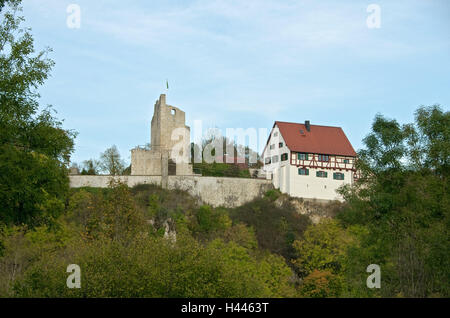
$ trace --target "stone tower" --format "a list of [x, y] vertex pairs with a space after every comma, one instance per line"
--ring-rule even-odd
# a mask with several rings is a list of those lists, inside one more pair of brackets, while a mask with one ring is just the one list
[[[190, 151], [190, 128], [185, 125], [185, 112], [176, 107], [166, 104], [166, 95], [162, 94], [155, 104], [154, 108], [154, 112], [151, 123], [151, 149], [136, 148], [131, 151], [131, 175], [159, 175], [163, 176], [172, 175], [192, 175], [192, 165], [187, 162]], [[174, 158], [174, 149], [185, 149], [185, 160], [183, 161]]]

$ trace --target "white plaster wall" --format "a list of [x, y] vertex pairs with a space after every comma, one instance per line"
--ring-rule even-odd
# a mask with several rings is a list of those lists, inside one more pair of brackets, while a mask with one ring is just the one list
[[[309, 169], [309, 175], [299, 175], [297, 166], [290, 166], [290, 188], [288, 194], [294, 197], [299, 197], [313, 199], [338, 200], [343, 200], [336, 191], [341, 185], [352, 182], [352, 171], [339, 171], [328, 169]], [[333, 172], [339, 172], [344, 173], [344, 180], [337, 180], [333, 179]], [[328, 174], [327, 178], [316, 177], [316, 171], [326, 171]]]
[[[290, 163], [290, 151], [286, 144], [286, 143], [279, 130], [278, 126], [275, 126], [271, 132], [270, 138], [268, 143], [262, 155], [264, 165], [263, 169], [268, 172], [278, 170], [282, 166], [286, 165]], [[275, 155], [279, 156], [278, 157], [278, 162], [269, 164], [265, 164], [265, 158], [270, 156], [271, 158]], [[288, 160], [284, 161], [281, 161], [281, 154], [286, 153], [288, 154]], [[275, 149], [270, 149], [270, 145], [275, 145]], [[279, 148], [279, 144], [281, 142], [283, 143], [283, 147]], [[277, 136], [274, 135], [277, 134]]]

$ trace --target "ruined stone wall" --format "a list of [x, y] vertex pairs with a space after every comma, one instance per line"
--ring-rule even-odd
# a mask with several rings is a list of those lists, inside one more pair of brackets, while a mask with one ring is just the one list
[[[271, 180], [238, 178], [214, 177], [190, 176], [168, 176], [167, 185], [167, 189], [178, 189], [186, 191], [193, 196], [198, 198], [200, 202], [214, 206], [237, 207], [254, 199], [261, 196], [268, 190], [273, 188]], [[109, 183], [113, 177], [111, 176], [89, 176], [73, 175], [68, 177], [70, 178], [70, 185], [72, 188], [87, 187], [96, 187], [103, 188], [108, 187]], [[152, 184], [161, 185], [162, 180], [162, 176], [136, 176], [117, 176], [113, 178], [121, 181], [132, 187], [138, 184]]]
[[139, 148], [131, 149], [131, 170], [132, 168], [131, 174], [138, 176], [147, 175], [151, 176], [156, 175], [161, 175], [161, 153], [159, 152], [152, 151]]
[[[185, 125], [185, 112], [174, 106], [166, 104], [166, 97], [163, 93], [155, 104], [154, 109], [154, 114], [152, 118], [151, 129], [151, 144], [153, 150], [167, 151], [171, 151], [174, 145], [178, 143], [178, 140], [172, 140], [172, 134], [175, 129], [180, 128], [186, 129], [188, 138], [190, 135], [190, 127]], [[190, 140], [185, 140], [186, 144], [190, 144]]]
[[[164, 171], [167, 170], [167, 162], [166, 158], [172, 158], [172, 149], [177, 157], [183, 154], [184, 160], [177, 160], [175, 175], [193, 175], [192, 165], [188, 163], [190, 155], [190, 128], [185, 125], [185, 112], [176, 107], [166, 104], [166, 97], [163, 93], [154, 105], [154, 112], [151, 123], [151, 150], [136, 148], [131, 151], [131, 175], [135, 176], [142, 175], [160, 175], [165, 176]], [[173, 141], [171, 134], [175, 133]]]

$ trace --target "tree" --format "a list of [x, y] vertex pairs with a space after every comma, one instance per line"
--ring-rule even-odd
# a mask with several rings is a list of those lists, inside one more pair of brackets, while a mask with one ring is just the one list
[[13, 0], [0, 0], [0, 12], [1, 12], [3, 8], [5, 5], [5, 4], [9, 3], [13, 3], [15, 1]]
[[113, 146], [107, 149], [101, 154], [100, 161], [100, 165], [104, 171], [105, 171], [111, 175], [118, 175], [122, 174], [125, 168], [125, 164], [123, 160], [122, 160], [119, 152], [116, 146], [114, 144]]
[[354, 250], [348, 258], [354, 265], [350, 266], [349, 271], [360, 277], [361, 269], [371, 263], [380, 265], [382, 269], [384, 286], [380, 291], [381, 295], [390, 297], [399, 295], [409, 297], [442, 296], [447, 297], [450, 293], [449, 272], [450, 256], [448, 243], [450, 218], [448, 187], [448, 179], [450, 144], [450, 113], [442, 110], [440, 106], [434, 105], [427, 107], [419, 107], [415, 113], [415, 122], [401, 126], [394, 120], [389, 120], [380, 115], [376, 116], [371, 132], [364, 140], [365, 148], [359, 154], [358, 166], [363, 175], [353, 187], [345, 187], [340, 190], [347, 202], [342, 212], [338, 216], [344, 226], [363, 225], [370, 232], [362, 239], [360, 250]]
[[339, 274], [345, 265], [345, 258], [348, 247], [355, 243], [356, 238], [347, 231], [342, 228], [339, 223], [333, 220], [325, 220], [318, 224], [309, 226], [305, 232], [302, 240], [295, 241], [293, 245], [299, 257], [292, 262], [298, 268], [300, 273], [304, 276], [310, 275], [314, 270], [325, 271], [330, 271], [334, 274]]
[[35, 53], [33, 38], [29, 29], [21, 28], [20, 25], [25, 19], [20, 15], [21, 9], [19, 0], [8, 0], [0, 3], [0, 140], [0, 221], [6, 222], [34, 224], [52, 219], [62, 211], [64, 198], [68, 190], [69, 182], [67, 172], [70, 156], [73, 151], [75, 132], [62, 129], [62, 123], [56, 119], [50, 106], [38, 113], [39, 97], [37, 90], [47, 78], [54, 63], [47, 56], [51, 49]]
[[90, 160], [85, 160], [83, 163], [83, 169], [82, 167], [81, 175], [98, 175], [100, 171], [100, 163], [98, 160], [92, 159], [88, 159]]
[[423, 106], [416, 110], [415, 114], [416, 128], [407, 125], [409, 134], [407, 134], [409, 146], [412, 153], [417, 155], [411, 159], [419, 168], [427, 167], [434, 170], [435, 173], [447, 177], [450, 170], [450, 112], [444, 112], [439, 105], [433, 105], [427, 107]]
[[317, 298], [332, 297], [339, 297], [342, 289], [342, 284], [341, 280], [338, 276], [334, 274], [329, 271], [324, 271], [314, 270], [304, 279], [302, 284], [300, 290], [301, 295], [305, 297]]

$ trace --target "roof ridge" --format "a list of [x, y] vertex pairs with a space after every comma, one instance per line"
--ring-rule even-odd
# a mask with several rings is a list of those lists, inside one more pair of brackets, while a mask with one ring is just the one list
[[[342, 127], [338, 126], [321, 125], [311, 124], [310, 125], [310, 126], [323, 127], [335, 128], [339, 128], [342, 129]], [[293, 124], [300, 125], [305, 125], [305, 123], [286, 122], [284, 121], [275, 121], [275, 123]]]
[[[342, 127], [319, 125], [311, 125], [311, 131], [303, 135], [308, 137], [303, 139], [298, 132], [305, 129], [305, 124], [291, 122], [275, 121], [274, 126], [272, 127], [279, 126], [278, 127], [287, 147], [292, 151], [309, 151], [315, 153], [332, 154], [350, 156], [355, 156], [357, 155]], [[270, 141], [270, 136], [265, 146]]]

